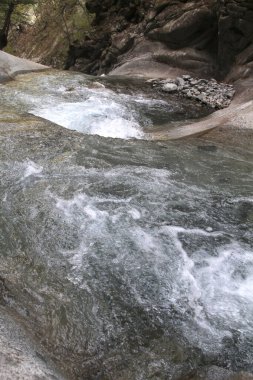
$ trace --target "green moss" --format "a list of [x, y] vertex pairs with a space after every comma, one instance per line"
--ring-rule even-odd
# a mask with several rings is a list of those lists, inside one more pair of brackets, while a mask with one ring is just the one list
[[88, 13], [85, 7], [85, 2], [80, 0], [56, 0], [52, 2], [51, 0], [42, 0], [36, 5], [29, 9], [29, 16], [24, 24], [24, 32], [20, 32], [14, 25], [18, 25], [18, 19], [13, 19], [14, 21], [11, 37], [6, 51], [12, 54], [23, 56], [30, 59], [35, 59], [44, 64], [59, 68], [64, 68], [67, 60], [70, 44], [77, 43], [82, 44], [85, 37], [89, 32], [91, 28], [91, 17]]
[[10, 54], [15, 55], [15, 49], [11, 43], [8, 43], [8, 44], [4, 49], [5, 52]]

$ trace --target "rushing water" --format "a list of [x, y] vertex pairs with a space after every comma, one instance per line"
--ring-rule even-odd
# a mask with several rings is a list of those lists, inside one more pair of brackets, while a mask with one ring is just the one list
[[253, 371], [253, 234], [253, 189], [252, 152], [231, 150], [219, 144], [209, 146], [197, 139], [179, 142], [154, 142], [145, 140], [145, 134], [155, 122], [169, 116], [178, 121], [178, 105], [158, 99], [152, 100], [144, 95], [122, 94], [88, 83], [88, 79], [79, 75], [63, 74], [40, 75], [22, 77], [21, 84], [10, 83], [3, 89], [5, 96], [0, 103], [12, 105], [16, 112], [27, 111], [84, 134], [48, 127], [49, 131], [37, 129], [26, 134], [17, 132], [4, 139], [1, 151], [1, 233], [0, 246], [2, 258], [1, 277], [5, 278], [10, 294], [5, 297], [6, 302], [17, 310], [34, 330], [53, 358], [75, 378], [86, 379], [179, 379], [195, 368], [213, 365], [236, 371], [242, 370]]
[[[134, 96], [128, 84], [116, 79], [108, 83], [102, 78], [98, 81], [94, 78], [75, 73], [71, 74], [53, 71], [46, 76], [39, 74], [21, 76], [18, 86], [14, 81], [2, 89], [2, 96], [0, 100], [0, 105], [8, 105], [41, 117], [73, 130], [88, 134], [95, 134], [106, 137], [119, 138], [148, 138], [148, 132], [155, 130], [156, 126], [160, 127], [169, 121], [175, 123], [190, 118], [196, 118], [207, 114], [211, 111], [201, 106], [193, 108], [191, 102], [175, 99], [166, 100], [153, 97], [158, 95], [154, 89], [149, 96], [143, 95], [143, 91], [137, 91], [139, 87], [145, 86], [145, 82], [134, 80], [135, 88]], [[115, 91], [115, 86], [121, 85], [122, 91]], [[108, 88], [109, 84], [113, 89]]]

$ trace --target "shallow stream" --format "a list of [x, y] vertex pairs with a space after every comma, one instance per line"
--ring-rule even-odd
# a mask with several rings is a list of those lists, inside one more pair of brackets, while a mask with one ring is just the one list
[[[16, 310], [59, 366], [73, 379], [111, 379], [115, 380], [184, 379], [192, 370], [210, 366], [233, 371], [253, 371], [253, 176], [252, 151], [230, 149], [221, 143], [214, 145], [197, 138], [172, 142], [148, 141], [148, 133], [166, 120], [177, 124], [187, 105], [148, 96], [143, 93], [119, 93], [79, 74], [53, 73], [27, 75], [1, 87], [0, 108], [15, 111], [21, 121], [27, 112], [52, 121], [69, 129], [51, 125], [41, 128], [15, 127], [15, 132], [6, 132], [3, 120], [0, 127], [1, 135], [0, 161], [1, 179], [0, 244], [1, 260], [0, 275], [5, 281], [7, 289], [4, 300], [6, 304]], [[199, 116], [190, 109], [181, 121]]]

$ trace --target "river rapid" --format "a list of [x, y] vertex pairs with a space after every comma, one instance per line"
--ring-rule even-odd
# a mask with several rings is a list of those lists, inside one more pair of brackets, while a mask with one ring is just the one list
[[[172, 127], [206, 113], [180, 101], [149, 96], [142, 91], [115, 90], [114, 85], [78, 74], [56, 72], [22, 75], [17, 80], [1, 86], [0, 151], [1, 193], [0, 227], [1, 277], [5, 283], [4, 304], [18, 313], [24, 324], [45, 348], [49, 355], [69, 379], [134, 380], [191, 379], [190, 374], [203, 370], [214, 370], [213, 379], [220, 379], [231, 371], [253, 371], [253, 149], [236, 148], [198, 138], [163, 142], [149, 140], [152, 133], [170, 120]], [[46, 123], [32, 114], [57, 124]]]

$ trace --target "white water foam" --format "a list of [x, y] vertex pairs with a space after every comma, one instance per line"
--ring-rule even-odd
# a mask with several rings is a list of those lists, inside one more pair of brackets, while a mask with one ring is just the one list
[[[95, 258], [107, 268], [108, 262], [117, 277], [118, 270], [123, 280], [127, 283], [133, 299], [147, 309], [159, 310], [161, 317], [172, 309], [183, 315], [191, 315], [191, 323], [187, 318], [182, 332], [190, 341], [208, 351], [222, 348], [223, 337], [232, 337], [233, 330], [253, 336], [253, 325], [252, 321], [253, 309], [252, 295], [253, 291], [253, 253], [223, 231], [209, 226], [188, 228], [181, 226], [143, 222], [158, 206], [162, 208], [158, 201], [154, 207], [151, 201], [143, 204], [133, 196], [121, 199], [110, 194], [93, 195], [82, 193], [75, 193], [71, 199], [60, 198], [52, 194], [57, 208], [67, 223], [75, 228], [80, 238], [79, 246], [70, 252], [62, 252], [68, 259], [72, 269], [68, 279], [83, 287], [87, 286], [83, 273], [89, 273], [90, 257]], [[166, 193], [171, 174], [164, 170], [155, 170], [152, 173], [142, 168], [131, 170], [127, 175], [127, 181], [136, 186], [136, 192], [139, 187], [153, 193], [157, 190], [151, 186], [159, 180], [159, 191]], [[127, 174], [120, 169], [102, 173], [104, 178], [111, 185], [119, 182], [119, 178], [125, 183], [123, 179]], [[193, 252], [184, 245], [184, 241], [197, 248]], [[103, 255], [97, 257], [97, 247], [103, 246]], [[205, 190], [195, 188], [199, 193]]]
[[38, 175], [36, 176], [40, 176], [43, 170], [43, 167], [30, 160], [27, 160], [25, 164], [25, 168], [23, 176], [23, 179], [25, 179], [31, 176]]
[[[248, 250], [237, 242], [232, 242], [225, 246], [219, 246], [217, 254], [211, 254], [206, 252], [202, 249], [189, 256], [184, 248], [180, 238], [179, 233], [189, 236], [201, 236], [209, 238], [214, 238], [222, 236], [222, 232], [209, 232], [199, 229], [185, 229], [181, 227], [169, 226], [163, 226], [162, 231], [172, 237], [178, 253], [182, 260], [178, 262], [178, 266], [175, 269], [175, 275], [178, 279], [173, 285], [173, 291], [170, 295], [170, 301], [172, 301], [176, 309], [183, 314], [191, 313], [196, 327], [194, 328], [186, 322], [184, 325], [184, 335], [196, 345], [201, 345], [202, 349], [207, 351], [221, 349], [223, 338], [228, 337], [233, 339], [233, 332], [253, 338], [253, 323], [252, 319], [253, 311], [253, 251]], [[195, 328], [197, 328], [197, 334]]]
[[209, 318], [215, 319], [225, 327], [247, 332], [253, 333], [253, 324], [252, 320], [253, 310], [253, 302], [252, 298], [253, 290], [253, 251], [247, 251], [236, 242], [226, 247], [221, 247], [217, 257], [201, 257], [198, 253], [194, 258], [194, 262], [201, 265], [193, 271], [201, 290], [201, 299]]
[[88, 99], [82, 102], [67, 102], [56, 105], [33, 109], [32, 112], [34, 115], [42, 117], [66, 128], [89, 134], [96, 134], [105, 137], [128, 139], [131, 138], [143, 138], [143, 133], [140, 125], [135, 118], [133, 113], [131, 113], [127, 107], [108, 98], [98, 98], [94, 96], [90, 96]]

